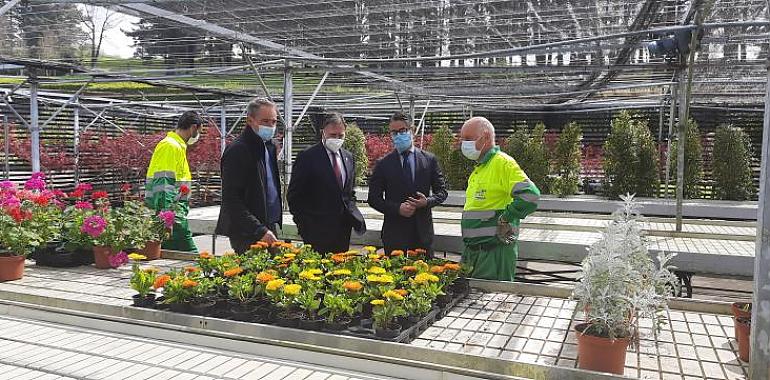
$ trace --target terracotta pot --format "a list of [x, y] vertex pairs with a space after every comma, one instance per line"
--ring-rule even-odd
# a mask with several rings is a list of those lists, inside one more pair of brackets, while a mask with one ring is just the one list
[[[744, 309], [746, 305], [751, 305], [751, 303], [741, 302], [735, 302], [731, 304], [731, 309], [733, 316], [734, 324], [738, 325], [736, 321], [738, 318], [744, 318], [751, 319], [751, 310], [745, 311]], [[737, 341], [738, 337], [737, 326], [734, 330], [734, 336]]]
[[626, 353], [630, 340], [629, 338], [621, 338], [612, 340], [608, 338], [598, 337], [582, 333], [591, 325], [588, 323], [582, 323], [574, 327], [577, 333], [578, 347], [578, 368], [602, 372], [606, 372], [623, 375], [624, 371]]
[[152, 241], [150, 242], [146, 242], [143, 252], [144, 256], [146, 256], [147, 260], [156, 260], [161, 258], [161, 243], [156, 241]]
[[750, 318], [740, 317], [736, 318], [735, 327], [736, 339], [738, 344], [739, 352], [739, 359], [745, 362], [749, 362], [750, 354], [750, 342], [751, 344], [750, 335], [751, 322]]
[[25, 260], [25, 256], [13, 255], [15, 256], [0, 256], [0, 282], [16, 280], [23, 278]]
[[111, 248], [107, 247], [100, 247], [94, 246], [93, 250], [95, 265], [96, 269], [112, 269], [109, 260], [109, 256], [112, 252]]

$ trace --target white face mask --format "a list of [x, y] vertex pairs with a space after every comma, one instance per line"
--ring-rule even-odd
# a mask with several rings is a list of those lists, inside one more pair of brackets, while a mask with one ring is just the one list
[[344, 139], [331, 138], [328, 138], [324, 139], [324, 146], [331, 151], [335, 153], [337, 153], [341, 148], [344, 143]]
[[199, 141], [200, 135], [200, 131], [196, 131], [198, 132], [193, 136], [188, 139], [186, 143], [188, 145], [192, 145]]
[[481, 151], [476, 148], [476, 141], [469, 141], [463, 140], [461, 144], [461, 151], [464, 156], [470, 160], [476, 161], [480, 157]]

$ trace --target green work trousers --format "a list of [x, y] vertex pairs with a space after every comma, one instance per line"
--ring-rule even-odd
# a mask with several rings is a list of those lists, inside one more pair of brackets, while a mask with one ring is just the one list
[[500, 244], [486, 250], [478, 250], [465, 247], [462, 256], [462, 263], [472, 267], [469, 277], [481, 279], [505, 281], [514, 281], [516, 266], [518, 255], [518, 242], [506, 245]]
[[[190, 230], [185, 212], [184, 214], [175, 216], [174, 224], [170, 238], [163, 241], [162, 246], [163, 249], [191, 252], [197, 253], [198, 251], [196, 244], [193, 240], [191, 231]], [[183, 207], [186, 212], [187, 207]]]

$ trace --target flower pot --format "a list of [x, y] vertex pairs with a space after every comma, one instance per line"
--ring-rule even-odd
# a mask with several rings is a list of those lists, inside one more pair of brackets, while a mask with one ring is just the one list
[[440, 308], [445, 308], [452, 300], [453, 294], [450, 292], [448, 292], [444, 295], [438, 296], [436, 299], [436, 305]]
[[169, 306], [170, 311], [178, 313], [188, 313], [189, 309], [189, 303], [187, 302], [177, 302], [175, 303], [170, 303]]
[[301, 329], [316, 331], [320, 331], [324, 325], [324, 319], [316, 317], [314, 318], [300, 318], [298, 321], [298, 327]]
[[64, 268], [67, 267], [75, 267], [81, 265], [81, 260], [78, 253], [68, 251], [58, 243], [53, 244], [49, 242], [49, 245], [44, 249], [37, 250], [33, 256], [36, 265], [40, 266]]
[[[737, 318], [746, 318], [751, 319], [751, 312], [750, 308], [752, 303], [740, 302], [734, 302], [731, 306], [731, 310], [733, 315], [733, 319], [736, 326], [734, 334], [735, 339], [738, 340], [737, 323]], [[747, 305], [749, 305], [749, 311], [744, 310]]]
[[425, 315], [410, 315], [407, 317], [407, 321], [411, 326], [420, 322], [424, 316]]
[[132, 298], [133, 298], [133, 306], [137, 307], [150, 308], [154, 308], [156, 303], [156, 295], [151, 293], [143, 296], [139, 294], [135, 294]]
[[375, 327], [375, 336], [386, 339], [393, 339], [399, 336], [401, 332], [401, 326], [396, 323], [392, 323], [385, 328]]
[[256, 306], [249, 304], [242, 304], [230, 307], [230, 311], [233, 320], [245, 322], [250, 322], [254, 320], [256, 310]]
[[750, 354], [750, 345], [751, 341], [750, 336], [751, 321], [750, 318], [742, 317], [736, 318], [735, 327], [736, 339], [738, 344], [739, 352], [739, 359], [745, 362], [749, 362]]
[[469, 291], [470, 289], [469, 280], [466, 278], [457, 278], [451, 285], [451, 290], [455, 293], [457, 294], [461, 294]]
[[25, 256], [13, 255], [11, 256], [0, 256], [0, 282], [16, 280], [23, 278], [25, 260]]
[[329, 330], [338, 332], [346, 329], [350, 326], [351, 322], [351, 319], [346, 317], [341, 317], [337, 320], [329, 323], [328, 319], [325, 324], [325, 328]]
[[79, 261], [80, 265], [90, 265], [95, 263], [95, 257], [92, 249], [78, 248], [73, 253], [76, 259]]
[[207, 316], [212, 314], [215, 306], [216, 306], [216, 301], [212, 299], [207, 299], [198, 299], [191, 301], [189, 305], [189, 309], [192, 314], [203, 316]]
[[283, 311], [275, 314], [275, 320], [277, 325], [283, 327], [297, 328], [299, 324], [299, 316], [294, 313], [290, 313]]
[[161, 258], [161, 243], [156, 241], [149, 241], [151, 242], [146, 242], [143, 251], [143, 253], [147, 260], [156, 260]]
[[618, 374], [623, 376], [624, 370], [626, 353], [630, 340], [629, 338], [624, 338], [612, 339], [594, 336], [587, 333], [582, 333], [591, 325], [588, 323], [582, 323], [574, 327], [577, 333], [578, 347], [578, 368], [583, 369]]
[[93, 253], [95, 265], [96, 269], [110, 269], [114, 268], [110, 265], [109, 255], [113, 253], [112, 252], [111, 248], [107, 247], [101, 247], [93, 246]]

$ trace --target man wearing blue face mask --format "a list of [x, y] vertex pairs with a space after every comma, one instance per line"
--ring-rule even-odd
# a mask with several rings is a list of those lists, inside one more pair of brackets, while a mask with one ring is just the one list
[[414, 128], [408, 120], [407, 116], [399, 112], [392, 116], [388, 126], [395, 149], [377, 163], [369, 182], [368, 202], [371, 207], [384, 214], [382, 236], [385, 252], [390, 253], [394, 250], [408, 250], [423, 249], [432, 256], [432, 245], [434, 234], [431, 209], [443, 203], [448, 196], [444, 177], [435, 156], [430, 153], [414, 147], [413, 140]]
[[228, 236], [233, 249], [237, 253], [242, 253], [248, 250], [250, 246], [258, 241], [262, 241], [271, 244], [276, 241], [276, 232], [282, 221], [281, 188], [277, 162], [277, 150], [273, 142], [278, 116], [276, 105], [267, 99], [256, 99], [248, 104], [246, 126], [240, 136], [226, 148], [221, 160], [222, 200], [216, 234]]

